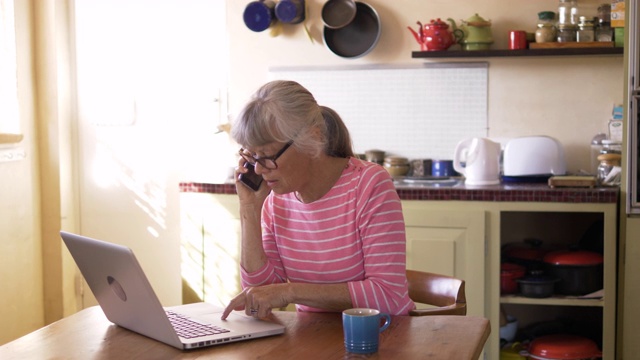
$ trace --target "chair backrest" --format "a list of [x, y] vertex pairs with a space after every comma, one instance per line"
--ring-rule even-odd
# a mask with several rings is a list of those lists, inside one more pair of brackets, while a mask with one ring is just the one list
[[415, 302], [434, 306], [429, 308], [412, 310], [409, 314], [413, 316], [434, 315], [466, 315], [467, 312], [465, 290], [465, 281], [452, 277], [433, 273], [410, 270], [406, 270], [410, 298]]

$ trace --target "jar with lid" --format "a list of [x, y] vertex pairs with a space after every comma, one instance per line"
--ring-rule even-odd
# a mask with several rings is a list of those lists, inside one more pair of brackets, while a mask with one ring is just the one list
[[593, 18], [589, 18], [584, 16], [580, 16], [580, 20], [578, 25], [577, 38], [577, 42], [593, 42], [595, 39], [595, 31], [594, 27], [595, 21]]
[[620, 154], [610, 153], [608, 154], [602, 154], [597, 157], [600, 162], [597, 171], [597, 180], [600, 185], [605, 186], [616, 186], [620, 185], [621, 179], [621, 165], [620, 167], [621, 156]]
[[609, 42], [613, 41], [613, 30], [611, 27], [610, 19], [611, 17], [611, 5], [606, 3], [602, 4], [598, 7], [598, 23], [596, 27], [595, 33], [596, 41], [605, 42]]
[[563, 24], [557, 23], [557, 42], [577, 42], [577, 29], [578, 29], [577, 25], [567, 24]]
[[557, 31], [554, 23], [555, 13], [551, 11], [543, 11], [538, 13], [538, 19], [537, 28], [535, 32], [535, 37], [536, 43], [552, 42], [556, 41]]
[[386, 156], [384, 160], [383, 166], [391, 176], [406, 176], [410, 169], [410, 164], [407, 158], [403, 157], [395, 156]]
[[602, 139], [602, 148], [600, 152], [602, 154], [621, 154], [622, 146], [621, 142], [619, 141], [612, 140], [608, 139], [604, 139], [603, 141]]

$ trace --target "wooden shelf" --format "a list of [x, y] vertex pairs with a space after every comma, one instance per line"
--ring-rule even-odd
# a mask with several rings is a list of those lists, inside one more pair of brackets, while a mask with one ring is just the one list
[[587, 47], [583, 48], [556, 48], [511, 50], [505, 49], [468, 51], [460, 50], [434, 51], [416, 51], [412, 52], [412, 58], [466, 58], [489, 57], [511, 57], [554, 56], [574, 56], [597, 55], [623, 55], [624, 49], [620, 47], [606, 47], [602, 48], [594, 47]]
[[500, 296], [500, 304], [516, 304], [539, 305], [547, 305], [570, 306], [577, 306], [600, 307], [604, 306], [604, 303], [603, 299], [582, 299], [574, 297], [568, 297], [554, 296], [547, 298], [530, 298], [515, 295], [511, 296]]

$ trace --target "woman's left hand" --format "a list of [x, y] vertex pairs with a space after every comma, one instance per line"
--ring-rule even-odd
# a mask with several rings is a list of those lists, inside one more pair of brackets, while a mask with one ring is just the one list
[[232, 310], [244, 310], [247, 315], [259, 318], [267, 318], [271, 313], [273, 308], [279, 308], [287, 306], [289, 302], [286, 298], [288, 284], [272, 284], [256, 287], [250, 287], [246, 288], [239, 294], [231, 300], [223, 312], [221, 319], [226, 319]]

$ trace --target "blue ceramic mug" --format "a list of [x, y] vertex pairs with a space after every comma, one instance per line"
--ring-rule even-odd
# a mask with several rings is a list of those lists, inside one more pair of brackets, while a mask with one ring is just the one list
[[387, 329], [391, 322], [390, 315], [375, 309], [359, 308], [344, 310], [342, 314], [345, 347], [347, 352], [362, 354], [374, 353], [378, 351], [379, 338], [379, 334], [386, 329]]
[[437, 177], [441, 177], [456, 176], [458, 172], [454, 171], [453, 160], [437, 160], [433, 159], [432, 162], [432, 176]]

